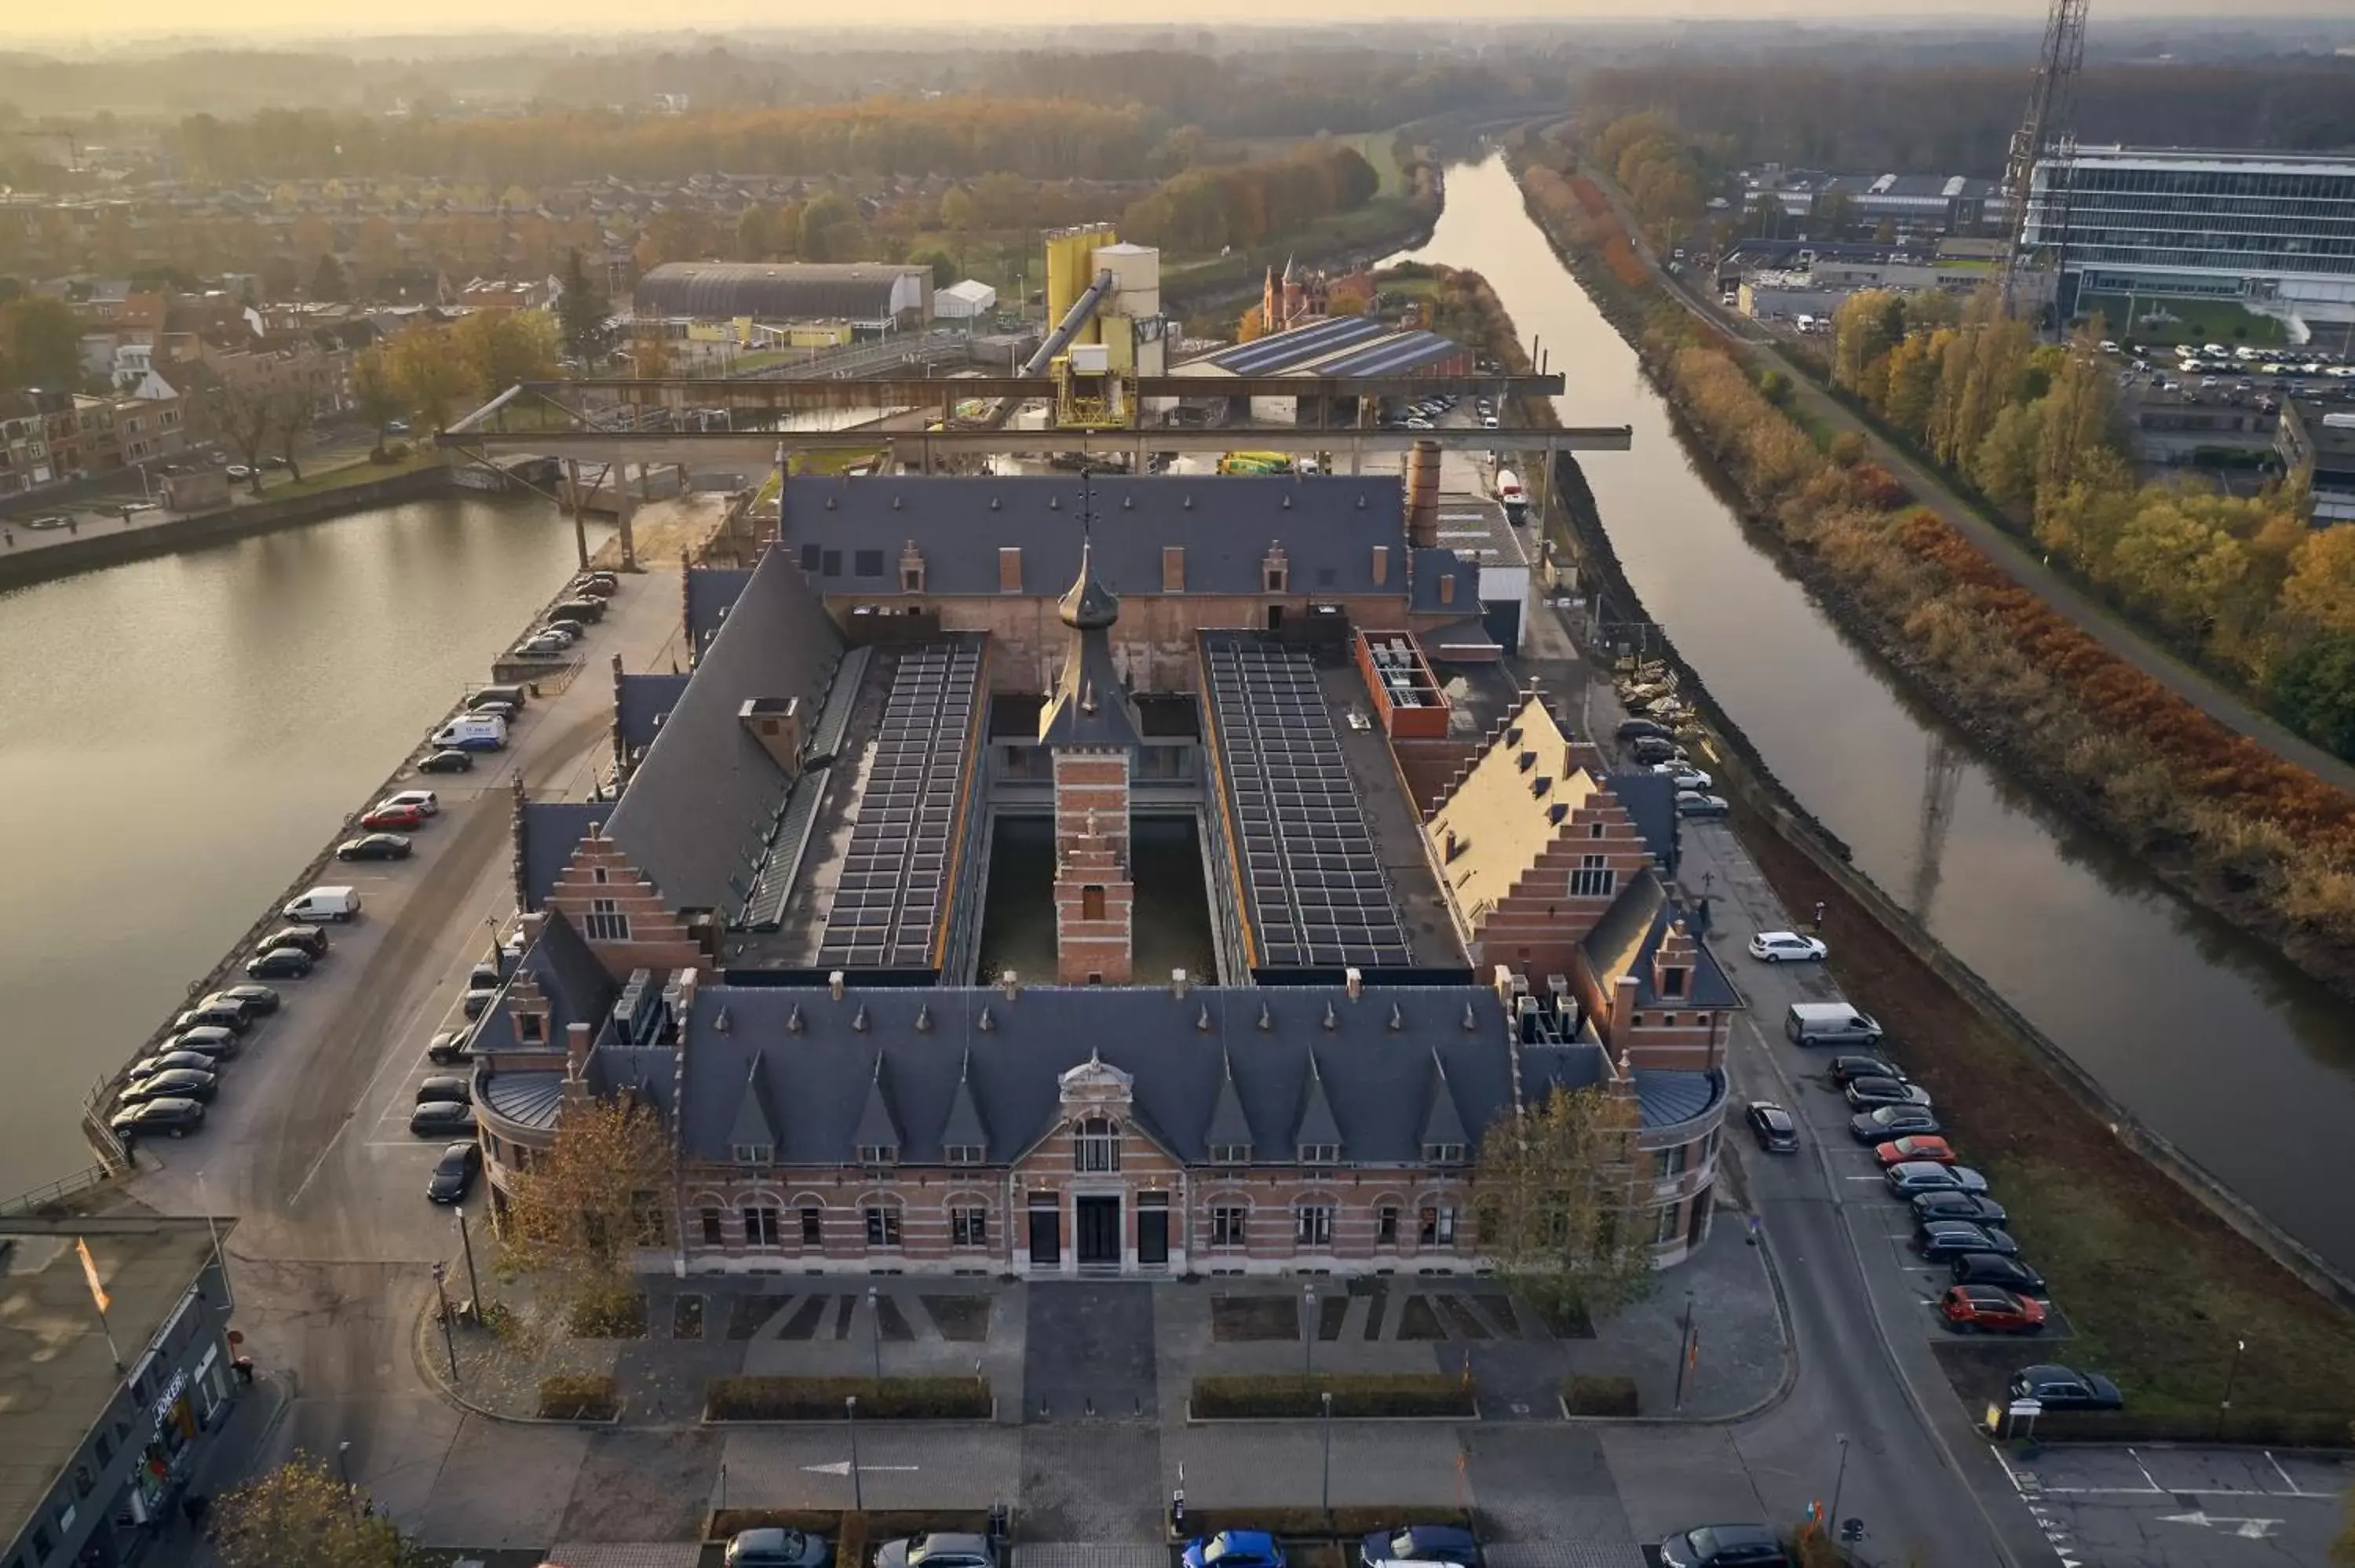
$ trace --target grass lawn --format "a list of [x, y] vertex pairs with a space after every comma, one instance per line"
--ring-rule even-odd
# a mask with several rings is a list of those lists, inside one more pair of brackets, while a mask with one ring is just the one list
[[[2117, 339], [2160, 344], [2221, 343], [2225, 344], [2277, 345], [2287, 341], [2283, 323], [2274, 318], [2255, 313], [2232, 302], [2180, 300], [2108, 294], [2083, 296], [2078, 311], [2088, 317], [2098, 313], [2105, 320], [2105, 334]], [[2177, 319], [2154, 323], [2147, 319], [2158, 312]], [[2129, 310], [2142, 319], [2130, 321]]]
[[[281, 501], [326, 491], [364, 484], [442, 463], [442, 452], [431, 446], [412, 450], [408, 458], [395, 462], [378, 464], [362, 460], [335, 468], [307, 470], [302, 481], [266, 484], [259, 499], [265, 501]], [[254, 500], [249, 488], [236, 485], [233, 492], [240, 500]]]

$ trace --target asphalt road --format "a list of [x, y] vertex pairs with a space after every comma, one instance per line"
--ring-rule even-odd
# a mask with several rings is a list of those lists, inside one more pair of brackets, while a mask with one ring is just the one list
[[[444, 1140], [411, 1138], [406, 1126], [429, 1035], [455, 1018], [466, 974], [512, 911], [511, 780], [520, 772], [536, 793], [581, 798], [606, 756], [612, 686], [601, 674], [616, 651], [630, 669], [668, 668], [679, 641], [677, 579], [657, 573], [626, 579], [611, 612], [580, 647], [585, 674], [564, 692], [533, 702], [517, 719], [509, 750], [483, 756], [470, 774], [401, 777], [398, 787], [436, 789], [442, 810], [417, 833], [410, 861], [336, 866], [332, 878], [360, 888], [362, 919], [331, 930], [332, 952], [312, 978], [280, 985], [285, 1002], [231, 1065], [206, 1129], [186, 1141], [144, 1141], [130, 1196], [166, 1213], [217, 1212], [239, 1216], [228, 1251], [245, 1347], [264, 1372], [290, 1378], [293, 1390], [280, 1444], [332, 1455], [348, 1440], [350, 1473], [399, 1518], [421, 1511], [461, 1430], [461, 1415], [430, 1392], [414, 1367], [414, 1325], [433, 1287], [431, 1266], [446, 1261], [458, 1294], [465, 1279], [453, 1213], [425, 1200], [424, 1181]], [[492, 1249], [477, 1235], [477, 1261], [487, 1268]], [[518, 603], [518, 624], [537, 607]]]

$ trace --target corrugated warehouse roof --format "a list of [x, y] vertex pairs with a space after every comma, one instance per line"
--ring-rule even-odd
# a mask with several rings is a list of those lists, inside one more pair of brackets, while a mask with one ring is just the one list
[[868, 263], [857, 264], [680, 262], [659, 265], [640, 279], [634, 292], [634, 312], [641, 317], [681, 317], [710, 320], [751, 317], [764, 319], [879, 319], [894, 313], [895, 299], [905, 299], [900, 309], [921, 304], [930, 297], [929, 268]]
[[1365, 376], [1409, 375], [1419, 369], [1468, 355], [1470, 351], [1459, 344], [1431, 332], [1416, 331], [1374, 339], [1329, 357], [1320, 358], [1300, 368], [1312, 375], [1333, 376]]
[[1208, 362], [1235, 376], [1281, 374], [1346, 347], [1386, 335], [1387, 330], [1380, 321], [1363, 317], [1335, 317], [1288, 331], [1269, 334], [1209, 356]]

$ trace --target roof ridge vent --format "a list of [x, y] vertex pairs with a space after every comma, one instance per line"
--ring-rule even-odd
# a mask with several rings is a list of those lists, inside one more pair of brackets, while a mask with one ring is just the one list
[[929, 1033], [932, 1027], [929, 1011], [929, 1002], [920, 1004], [920, 1010], [912, 1026], [920, 1033]]
[[1329, 1032], [1337, 1029], [1337, 1012], [1333, 1003], [1328, 999], [1324, 1016], [1324, 1028]]
[[714, 1017], [712, 1026], [715, 1033], [724, 1034], [730, 1032], [731, 1025], [730, 1015], [728, 1007], [723, 1004]]
[[799, 1034], [805, 1030], [801, 1004], [797, 1001], [793, 1004], [785, 1023], [785, 1029], [789, 1033]]
[[1001, 502], [997, 496], [993, 495], [989, 501], [989, 510], [997, 511], [1001, 509]]
[[1478, 1022], [1473, 1005], [1467, 1001], [1465, 1006], [1462, 1016], [1462, 1027], [1467, 1033], [1477, 1032]]
[[993, 1015], [988, 1005], [985, 1004], [978, 1016], [975, 1026], [982, 1033], [993, 1032], [996, 1026]]
[[1211, 1021], [1206, 1003], [1200, 1009], [1195, 1027], [1199, 1033], [1209, 1033], [1211, 1028]]
[[837, 497], [830, 493], [826, 497], [825, 505], [826, 510], [837, 510]]
[[1390, 1032], [1394, 1033], [1402, 1033], [1404, 1024], [1401, 1005], [1394, 1001], [1390, 1015], [1388, 1025]]
[[903, 509], [903, 498], [896, 493], [892, 498], [891, 504], [892, 510], [899, 511]]
[[852, 1022], [853, 1032], [865, 1033], [868, 1028], [869, 1022], [867, 1006], [863, 1001], [859, 1004]]
[[1271, 1032], [1273, 1027], [1272, 1012], [1267, 1003], [1263, 1001], [1257, 1023], [1258, 1029], [1262, 1032]]

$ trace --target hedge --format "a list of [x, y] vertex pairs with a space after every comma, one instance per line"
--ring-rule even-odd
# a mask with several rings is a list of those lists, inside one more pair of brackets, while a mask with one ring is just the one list
[[736, 1376], [710, 1380], [707, 1384], [705, 1415], [710, 1421], [797, 1420], [846, 1420], [846, 1399], [856, 1396], [859, 1419], [990, 1419], [994, 1409], [988, 1382], [973, 1377], [892, 1378]]
[[1561, 1393], [1568, 1413], [1572, 1415], [1633, 1417], [1639, 1414], [1639, 1394], [1634, 1379], [1623, 1376], [1572, 1376], [1563, 1380]]
[[2355, 1416], [2346, 1413], [2307, 1413], [2252, 1414], [2229, 1417], [2220, 1433], [2213, 1413], [2186, 1415], [2144, 1415], [2130, 1410], [2113, 1413], [2053, 1411], [2037, 1417], [2028, 1434], [2033, 1441], [2233, 1443], [2270, 1446], [2344, 1448], [2355, 1440]]
[[1323, 1414], [1322, 1393], [1332, 1394], [1332, 1415], [1338, 1417], [1397, 1417], [1433, 1416], [1471, 1418], [1477, 1414], [1473, 1390], [1463, 1382], [1435, 1374], [1369, 1375], [1277, 1375], [1246, 1374], [1198, 1377], [1191, 1385], [1190, 1408], [1195, 1418], [1314, 1418]]
[[566, 1374], [543, 1377], [538, 1385], [538, 1415], [543, 1419], [610, 1421], [617, 1416], [619, 1410], [618, 1385], [613, 1376], [600, 1374]]
[[1327, 1511], [1308, 1507], [1279, 1506], [1257, 1508], [1227, 1507], [1188, 1510], [1185, 1520], [1187, 1535], [1208, 1537], [1228, 1530], [1261, 1530], [1288, 1540], [1337, 1537], [1354, 1542], [1371, 1532], [1394, 1531], [1411, 1523], [1473, 1528], [1469, 1510], [1453, 1506], [1399, 1508], [1344, 1507]]

